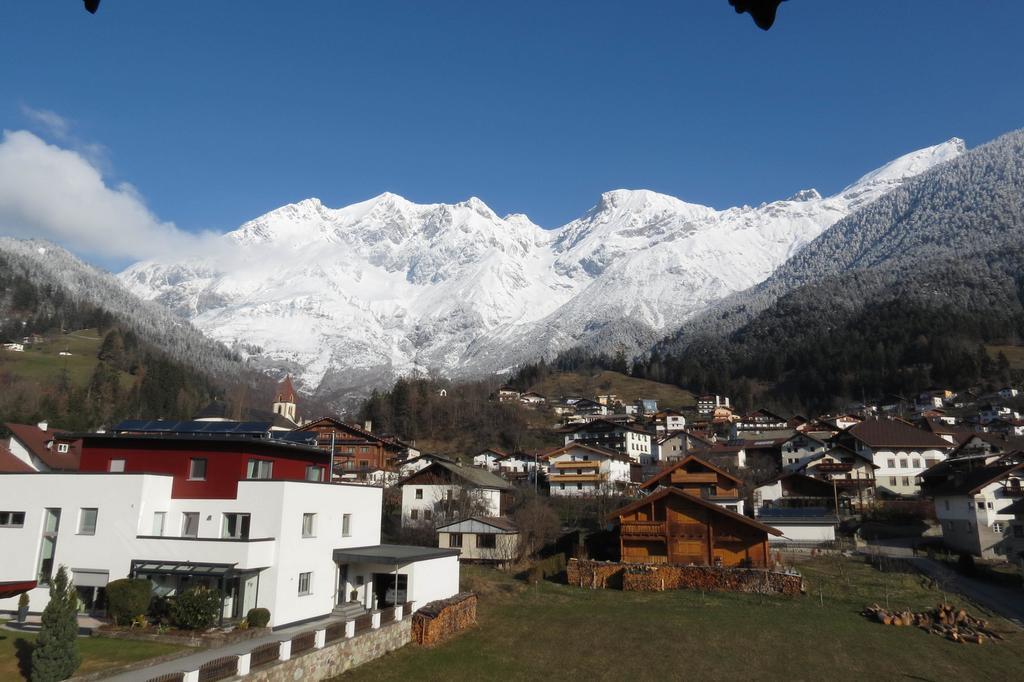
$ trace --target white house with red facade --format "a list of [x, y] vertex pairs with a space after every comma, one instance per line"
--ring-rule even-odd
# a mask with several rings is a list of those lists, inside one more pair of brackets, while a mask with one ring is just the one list
[[155, 594], [171, 596], [192, 585], [204, 584], [222, 591], [224, 621], [242, 619], [251, 607], [269, 608], [273, 627], [329, 616], [335, 608], [355, 602], [368, 609], [412, 601], [412, 608], [457, 594], [459, 575], [457, 551], [380, 544], [382, 489], [374, 486], [326, 482], [325, 453], [313, 445], [277, 437], [196, 431], [199, 427], [160, 422], [167, 430], [82, 434], [79, 472], [0, 473], [0, 611], [15, 611], [18, 593], [28, 591], [32, 612], [42, 611], [48, 600], [47, 584], [59, 565], [67, 566], [79, 594], [82, 610], [103, 613], [106, 583], [124, 577], [148, 578]]

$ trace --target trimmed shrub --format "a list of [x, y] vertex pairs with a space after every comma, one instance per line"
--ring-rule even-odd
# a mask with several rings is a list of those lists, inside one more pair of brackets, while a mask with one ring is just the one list
[[106, 588], [107, 606], [107, 613], [116, 625], [129, 625], [138, 616], [147, 614], [152, 594], [152, 585], [148, 579], [130, 579], [126, 578], [109, 582]]
[[170, 614], [173, 624], [181, 629], [196, 630], [206, 629], [218, 622], [222, 606], [222, 597], [220, 591], [200, 586], [189, 589], [171, 600], [170, 607]]
[[269, 624], [270, 618], [270, 614], [269, 609], [258, 607], [249, 610], [246, 617], [249, 625], [253, 627], [265, 627]]

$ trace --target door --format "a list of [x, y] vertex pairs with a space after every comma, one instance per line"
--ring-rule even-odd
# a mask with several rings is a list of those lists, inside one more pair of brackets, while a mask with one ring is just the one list
[[348, 564], [340, 564], [338, 567], [338, 580], [336, 592], [336, 605], [344, 605], [348, 600]]

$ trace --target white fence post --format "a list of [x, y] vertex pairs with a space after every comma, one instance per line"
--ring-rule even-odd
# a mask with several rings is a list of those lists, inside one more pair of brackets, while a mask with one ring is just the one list
[[199, 670], [192, 671], [188, 671], [184, 673], [182, 678], [183, 682], [198, 682], [199, 678]]
[[404, 615], [403, 611], [403, 607], [400, 605], [395, 607], [394, 618], [395, 621], [401, 621]]
[[379, 629], [381, 622], [381, 613], [378, 611], [371, 614], [371, 629]]
[[279, 648], [279, 661], [286, 661], [290, 659], [291, 655], [291, 640], [280, 641]]
[[355, 620], [345, 621], [345, 638], [351, 638], [355, 636]]
[[322, 649], [326, 644], [326, 629], [315, 630], [314, 637], [314, 649]]
[[251, 653], [246, 653], [238, 656], [237, 671], [237, 676], [243, 676], [249, 674], [251, 667]]

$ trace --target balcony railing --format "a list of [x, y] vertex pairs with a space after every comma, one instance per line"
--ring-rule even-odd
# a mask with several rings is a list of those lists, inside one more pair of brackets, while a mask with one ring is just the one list
[[648, 521], [631, 521], [622, 523], [620, 532], [622, 536], [638, 537], [664, 537], [666, 533], [666, 526], [665, 522]]

